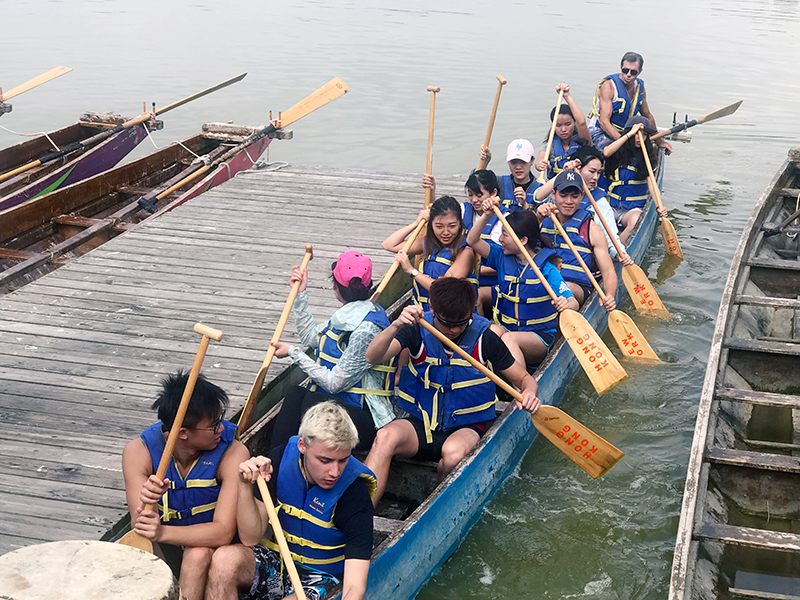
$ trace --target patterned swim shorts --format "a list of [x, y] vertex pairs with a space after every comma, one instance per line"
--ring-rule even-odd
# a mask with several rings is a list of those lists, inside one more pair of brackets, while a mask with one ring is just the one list
[[[256, 561], [255, 575], [249, 591], [245, 594], [240, 594], [240, 600], [280, 600], [294, 591], [288, 572], [283, 567], [279, 553], [259, 544], [252, 548]], [[299, 577], [308, 600], [319, 600], [327, 594], [340, 583], [339, 579], [329, 574], [307, 568], [296, 563]]]

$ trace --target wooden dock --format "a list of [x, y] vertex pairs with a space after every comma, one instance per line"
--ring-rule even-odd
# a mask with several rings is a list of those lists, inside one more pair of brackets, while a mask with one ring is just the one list
[[[115, 239], [0, 300], [0, 554], [28, 544], [67, 539], [98, 539], [127, 513], [120, 459], [123, 446], [156, 419], [150, 408], [164, 374], [191, 366], [200, 338], [191, 329], [197, 321], [224, 331], [224, 340], [210, 343], [203, 372], [229, 393], [233, 412], [241, 408], [260, 366], [287, 296], [291, 267], [302, 259], [305, 242], [314, 244], [314, 258], [309, 267], [311, 309], [320, 323], [339, 306], [331, 291], [330, 266], [340, 252], [354, 248], [372, 257], [376, 283], [394, 258], [379, 246], [389, 233], [414, 219], [424, 200], [419, 175], [290, 167], [276, 171], [249, 171], [171, 212]], [[463, 199], [463, 178], [438, 182], [438, 191]], [[289, 381], [288, 361], [274, 361], [267, 382]], [[283, 339], [296, 342], [291, 318]]]

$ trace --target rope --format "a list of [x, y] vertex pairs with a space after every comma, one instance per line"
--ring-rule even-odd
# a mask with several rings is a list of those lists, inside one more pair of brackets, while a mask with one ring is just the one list
[[26, 137], [34, 137], [39, 135], [43, 136], [52, 144], [56, 151], [60, 151], [61, 150], [50, 137], [46, 132], [30, 133], [31, 134], [22, 133], [14, 131], [0, 125], [0, 129], [2, 129], [9, 133], [19, 136]]
[[[207, 165], [210, 161], [207, 156], [201, 156], [197, 154], [180, 141], [174, 143], [176, 143], [184, 149], [190, 154], [196, 158], [193, 163], [198, 161], [202, 162]], [[160, 149], [151, 134], [151, 131], [144, 122], [143, 125], [148, 137], [156, 149]]]
[[289, 166], [289, 163], [284, 161], [279, 161], [269, 162], [269, 144], [266, 150], [265, 158], [259, 159], [258, 161], [254, 162], [250, 170], [257, 170], [274, 171]]
[[159, 147], [156, 143], [154, 139], [151, 134], [151, 132], [147, 126], [146, 122], [143, 122], [142, 124], [146, 132], [148, 137], [153, 145], [156, 149], [160, 149]]

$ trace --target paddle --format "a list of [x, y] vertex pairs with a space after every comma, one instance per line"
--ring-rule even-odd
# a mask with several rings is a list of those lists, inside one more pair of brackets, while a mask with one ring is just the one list
[[[429, 117], [428, 140], [426, 166], [426, 173], [431, 173], [432, 167], [432, 153], [433, 131], [435, 108], [435, 94], [440, 91], [440, 87], [428, 86], [427, 91], [431, 92], [431, 96]], [[399, 266], [399, 262], [395, 260], [387, 271], [371, 298], [371, 302], [376, 302], [378, 298], [383, 292]], [[420, 234], [424, 233], [426, 223], [423, 219], [417, 226], [408, 238], [402, 250], [407, 253], [416, 239]], [[429, 209], [431, 202], [431, 188], [425, 188], [425, 202], [424, 207]]]
[[[585, 318], [574, 310], [567, 309], [559, 313], [559, 328], [572, 349], [597, 392], [601, 395], [628, 378], [627, 374], [623, 368]], [[494, 212], [502, 223], [506, 232], [513, 240], [553, 300], [557, 298], [555, 293], [512, 228], [498, 207], [493, 206]]]
[[264, 503], [266, 508], [275, 539], [278, 545], [283, 562], [289, 572], [289, 576], [296, 596], [299, 600], [306, 600], [306, 596], [303, 588], [293, 559], [290, 551], [281, 525], [265, 480], [259, 473], [257, 483]]
[[800, 216], [800, 210], [798, 210], [786, 218], [777, 226], [770, 229], [764, 231], [763, 238], [771, 237], [782, 233], [784, 227], [788, 225]]
[[[554, 115], [545, 150], [545, 160], [549, 162], [550, 153], [557, 123], [560, 108], [563, 98], [564, 91], [563, 89], [558, 92], [558, 98]], [[546, 176], [547, 168], [538, 174], [537, 181], [542, 184], [546, 182]]]
[[[199, 323], [194, 326], [194, 332], [203, 335], [174, 420], [156, 472], [157, 479], [163, 480], [170, 463], [174, 447], [198, 377], [209, 343], [209, 338], [219, 342], [223, 336], [222, 332]], [[153, 554], [153, 545], [150, 540], [141, 536], [132, 529], [116, 543], [135, 547]], [[142, 507], [146, 510], [155, 510], [155, 504], [148, 504]]]
[[[663, 241], [667, 252], [683, 261], [684, 258], [674, 228], [670, 221], [667, 217], [662, 217], [661, 222], [661, 229]], [[648, 172], [648, 182], [653, 196], [659, 209], [663, 209], [662, 200], [646, 148], [643, 134], [640, 129], [637, 133], [642, 153]]]
[[[661, 361], [652, 349], [644, 336], [629, 316], [622, 311], [614, 309], [608, 312], [608, 325], [614, 339], [623, 354], [630, 358], [640, 359], [644, 361]], [[603, 302], [606, 300], [606, 295], [601, 287], [582, 258], [557, 217], [553, 214], [551, 219], [571, 250]]]
[[[537, 412], [531, 414], [534, 426], [560, 450], [594, 478], [599, 478], [623, 457], [624, 453], [564, 412], [554, 406], [542, 404]], [[458, 354], [509, 394], [517, 400], [522, 400], [522, 394], [469, 354], [425, 320], [420, 320], [420, 325], [434, 335], [445, 345]]]
[[[498, 84], [487, 130], [484, 143], [484, 147], [488, 148], [490, 143], [492, 133], [502, 88], [508, 81], [501, 76], [497, 74]], [[479, 161], [478, 166], [476, 170], [481, 170], [486, 168], [487, 160], [488, 159], [484, 158]]]
[[47, 154], [39, 159], [0, 175], [0, 182], [16, 175], [57, 159], [76, 150], [88, 147], [104, 140], [126, 129], [131, 128], [147, 121], [154, 116], [162, 114], [239, 81], [245, 77], [246, 72], [238, 76], [187, 97], [183, 99], [163, 107], [151, 113], [145, 113], [141, 115], [82, 141], [72, 143], [60, 150]]
[[[663, 319], [669, 319], [671, 316], [642, 269], [637, 264], [622, 265], [622, 278], [626, 288], [637, 310], [641, 313], [653, 315]], [[620, 263], [624, 254], [622, 247], [615, 237], [593, 197], [585, 181], [582, 181], [584, 190], [608, 235], [615, 247]]]
[[[243, 408], [237, 425], [236, 438], [239, 439], [249, 426], [258, 397], [262, 389], [265, 377], [275, 353], [276, 349], [272, 344], [279, 342], [293, 304], [302, 281], [296, 281], [292, 286], [273, 335], [264, 360], [252, 386], [246, 402]], [[305, 254], [300, 266], [301, 273], [306, 269], [309, 262], [313, 257], [313, 249], [311, 244], [305, 244]]]
[[52, 69], [16, 87], [3, 94], [0, 87], [0, 104], [12, 98], [34, 88], [63, 75], [71, 71], [71, 68], [61, 66]]
[[724, 117], [733, 114], [741, 104], [742, 100], [734, 103], [701, 117], [698, 119], [689, 121], [675, 126], [667, 130], [659, 132], [651, 136], [651, 140], [656, 140], [668, 135], [687, 129], [696, 125]]
[[[155, 212], [156, 203], [190, 182], [238, 154], [245, 147], [279, 129], [285, 127], [347, 93], [350, 88], [339, 78], [335, 78], [287, 110], [279, 114], [278, 120], [248, 137], [244, 140], [208, 164], [203, 166], [169, 188], [152, 198], [140, 198], [139, 203], [142, 208], [150, 212]], [[175, 207], [171, 205], [162, 210], [169, 210]]]

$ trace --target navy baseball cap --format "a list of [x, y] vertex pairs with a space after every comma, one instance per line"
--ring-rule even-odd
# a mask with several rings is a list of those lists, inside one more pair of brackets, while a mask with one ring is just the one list
[[575, 191], [582, 192], [582, 181], [581, 176], [573, 171], [564, 170], [556, 178], [553, 185], [554, 191], [566, 192], [567, 190], [574, 189]]

